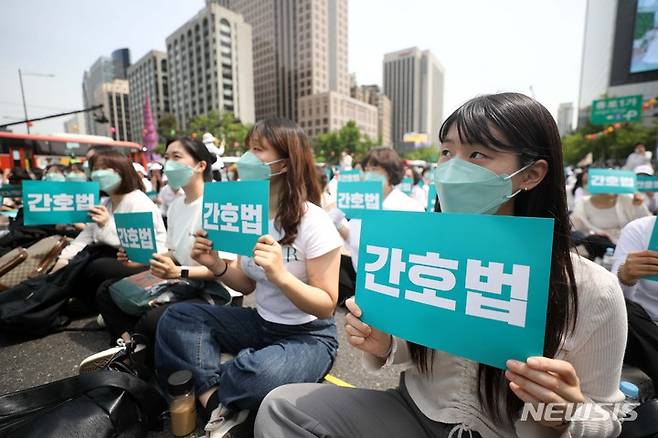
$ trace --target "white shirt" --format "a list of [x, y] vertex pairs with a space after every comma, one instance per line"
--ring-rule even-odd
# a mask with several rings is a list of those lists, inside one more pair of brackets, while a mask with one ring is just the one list
[[[577, 408], [574, 413], [574, 417], [582, 417], [585, 421], [574, 421], [561, 433], [532, 421], [515, 421], [512, 429], [494, 421], [486, 414], [478, 399], [477, 373], [478, 363], [443, 352], [435, 351], [432, 374], [422, 374], [411, 362], [407, 343], [395, 337], [391, 354], [385, 364], [406, 364], [405, 383], [411, 397], [421, 412], [431, 420], [444, 423], [460, 423], [479, 433], [483, 438], [606, 438], [619, 436], [621, 425], [609, 406], [588, 405]], [[624, 397], [619, 388], [619, 384], [627, 334], [626, 307], [617, 280], [610, 272], [590, 261], [572, 253], [572, 260], [578, 295], [578, 314], [574, 331], [569, 331], [555, 357], [573, 364], [580, 381], [580, 389], [588, 402], [615, 403], [623, 401]], [[376, 371], [382, 367], [381, 361], [370, 354], [363, 354], [363, 363], [366, 369]]]
[[144, 177], [142, 177], [142, 181], [144, 185], [145, 189], [145, 193], [146, 191], [147, 193], [153, 191], [153, 186], [152, 182], [148, 179]]
[[[321, 208], [307, 201], [305, 205], [306, 210], [298, 227], [298, 234], [292, 245], [286, 245], [282, 248], [284, 264], [288, 272], [303, 282], [308, 283], [307, 261], [324, 255], [343, 245], [342, 240], [327, 213]], [[261, 317], [270, 322], [288, 325], [299, 325], [314, 321], [316, 317], [301, 310], [276, 286], [268, 280], [264, 270], [256, 264], [251, 257], [240, 256], [241, 268], [246, 275], [256, 282], [255, 294], [257, 311]], [[269, 234], [278, 241], [285, 235], [284, 230], [278, 231], [274, 225], [273, 220], [269, 220]]]
[[[425, 212], [425, 208], [416, 201], [404, 193], [396, 186], [383, 201], [382, 206], [382, 210], [400, 211], [421, 212]], [[352, 262], [355, 270], [357, 270], [361, 224], [361, 219], [352, 219], [347, 224], [349, 228], [349, 244]]]
[[591, 201], [591, 196], [585, 196], [580, 201], [575, 204], [574, 211], [572, 215], [572, 219], [575, 229], [586, 233], [593, 232], [599, 234], [604, 233], [609, 235], [612, 242], [616, 243], [622, 228], [632, 220], [650, 215], [650, 213], [644, 204], [636, 205], [633, 204], [633, 197], [630, 195], [618, 195], [614, 207], [601, 209], [594, 206]]
[[94, 243], [102, 243], [116, 248], [120, 248], [120, 243], [117, 233], [113, 215], [116, 213], [151, 212], [153, 215], [153, 222], [155, 230], [157, 253], [166, 252], [166, 229], [160, 212], [158, 207], [145, 193], [140, 190], [136, 190], [123, 196], [118, 206], [114, 210], [111, 201], [109, 197], [102, 200], [101, 204], [105, 206], [109, 212], [110, 218], [107, 224], [102, 229], [94, 222], [88, 223], [84, 230], [61, 252], [60, 259], [69, 260], [82, 250], [88, 245]]
[[648, 158], [646, 153], [640, 153], [632, 152], [628, 157], [625, 165], [623, 169], [633, 171], [637, 166], [644, 165], [652, 163], [651, 162], [650, 158]]
[[163, 217], [167, 217], [168, 212], [169, 208], [175, 199], [179, 197], [184, 197], [184, 191], [179, 188], [178, 190], [174, 191], [169, 184], [164, 185], [158, 195], [160, 202], [160, 206], [161, 212]]
[[414, 185], [412, 188], [411, 196], [410, 197], [418, 203], [424, 210], [427, 205], [428, 201], [427, 197], [428, 195], [425, 191], [423, 187], [421, 187], [418, 185]]
[[[614, 261], [611, 271], [616, 275], [620, 267], [626, 260], [629, 253], [647, 250], [652, 232], [656, 221], [656, 216], [648, 216], [630, 222], [622, 231], [617, 244], [614, 256]], [[626, 298], [636, 303], [642, 307], [656, 324], [658, 324], [658, 282], [641, 278], [637, 282], [634, 286], [627, 286], [619, 282]]]
[[[185, 203], [185, 195], [175, 198], [169, 209], [168, 216], [167, 247], [176, 261], [183, 266], [198, 266], [199, 264], [191, 258], [191, 252], [195, 239], [194, 234], [198, 231], [202, 229], [202, 213], [203, 197], [201, 196], [189, 204]], [[234, 260], [238, 257], [232, 253], [218, 251], [221, 258], [227, 260]]]

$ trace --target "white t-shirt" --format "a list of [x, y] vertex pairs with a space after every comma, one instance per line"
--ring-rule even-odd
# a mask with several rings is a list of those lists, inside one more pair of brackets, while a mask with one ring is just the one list
[[[174, 200], [169, 209], [168, 214], [167, 247], [175, 259], [183, 266], [198, 266], [199, 264], [191, 258], [191, 252], [195, 238], [194, 234], [198, 231], [202, 229], [202, 211], [203, 197], [201, 196], [194, 201], [188, 204], [185, 203], [185, 196], [180, 196]], [[238, 257], [232, 253], [218, 251], [221, 258], [227, 260], [234, 260]]]
[[594, 206], [591, 201], [591, 196], [585, 196], [575, 204], [572, 220], [576, 230], [587, 233], [591, 232], [608, 234], [613, 242], [616, 243], [622, 228], [631, 221], [638, 218], [650, 215], [650, 213], [644, 204], [633, 205], [633, 195], [618, 195], [614, 207], [601, 209]]
[[179, 188], [178, 190], [174, 191], [168, 183], [162, 187], [160, 192], [158, 196], [160, 202], [161, 212], [163, 217], [167, 217], [167, 215], [169, 208], [173, 202], [177, 197], [184, 197], [184, 191]]
[[142, 177], [142, 181], [144, 185], [145, 189], [145, 193], [146, 191], [147, 193], [153, 191], [153, 186], [152, 182], [148, 179], [144, 177]]
[[[656, 220], [656, 216], [647, 216], [633, 221], [624, 227], [618, 240], [614, 256], [614, 261], [611, 271], [616, 275], [621, 265], [625, 262], [629, 253], [641, 251], [648, 249], [650, 239]], [[658, 282], [641, 278], [634, 286], [626, 286], [620, 282], [620, 284], [626, 298], [638, 304], [643, 308], [656, 324], [658, 324]]]
[[[307, 201], [306, 210], [298, 227], [298, 234], [292, 245], [286, 245], [282, 247], [284, 264], [289, 272], [304, 283], [308, 283], [307, 261], [324, 255], [342, 246], [343, 242], [327, 213], [321, 208]], [[267, 279], [265, 271], [254, 262], [253, 258], [241, 256], [241, 268], [246, 275], [256, 282], [255, 294], [257, 311], [261, 317], [270, 322], [288, 325], [299, 325], [314, 321], [316, 317], [301, 310], [276, 286]], [[284, 231], [279, 232], [274, 225], [274, 220], [269, 220], [269, 234], [278, 241], [285, 235]]]
[[[384, 200], [382, 204], [382, 210], [418, 212], [425, 212], [425, 208], [416, 201], [404, 193], [399, 188], [395, 187]], [[361, 223], [361, 219], [353, 219], [348, 222], [349, 232], [349, 244], [352, 262], [355, 270], [357, 270]]]
[[423, 207], [424, 210], [428, 202], [427, 196], [429, 195], [425, 192], [424, 188], [418, 185], [414, 185], [412, 188], [411, 196], [410, 197], [414, 200], [419, 203], [419, 205]]
[[119, 249], [120, 243], [116, 230], [116, 225], [114, 221], [114, 213], [121, 213], [144, 212], [151, 212], [153, 216], [153, 221], [156, 238], [157, 253], [165, 252], [166, 229], [159, 208], [155, 204], [145, 193], [140, 190], [136, 190], [124, 195], [117, 207], [112, 206], [111, 198], [101, 198], [101, 204], [105, 206], [109, 212], [110, 218], [105, 227], [101, 228], [94, 222], [87, 223], [85, 229], [61, 252], [60, 259], [64, 259], [69, 260], [88, 245], [99, 242]]

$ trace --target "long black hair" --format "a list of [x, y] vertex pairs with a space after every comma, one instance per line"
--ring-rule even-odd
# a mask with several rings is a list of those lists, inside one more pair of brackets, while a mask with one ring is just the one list
[[200, 141], [189, 136], [182, 136], [171, 140], [167, 143], [166, 147], [175, 142], [180, 142], [185, 150], [190, 154], [196, 163], [203, 161], [206, 161], [206, 168], [204, 171], [203, 176], [205, 181], [213, 181], [211, 165], [216, 162], [217, 159], [215, 155], [211, 153], [205, 145]]
[[[546, 329], [545, 333], [544, 356], [550, 358], [555, 356], [566, 334], [574, 328], [577, 316], [577, 293], [570, 253], [570, 224], [568, 220], [561, 142], [556, 123], [548, 110], [535, 100], [519, 93], [501, 93], [477, 97], [467, 102], [449, 116], [440, 128], [439, 141], [444, 141], [450, 128], [455, 125], [461, 142], [469, 144], [480, 144], [498, 150], [513, 151], [518, 154], [521, 167], [543, 158], [548, 164], [548, 170], [543, 180], [532, 190], [520, 192], [515, 198], [514, 209], [515, 216], [554, 218], [554, 229]], [[511, 424], [523, 404], [510, 389], [501, 369], [479, 363], [478, 374], [478, 397], [483, 407], [495, 421]], [[409, 342], [411, 358], [421, 372], [430, 373], [434, 351]]]

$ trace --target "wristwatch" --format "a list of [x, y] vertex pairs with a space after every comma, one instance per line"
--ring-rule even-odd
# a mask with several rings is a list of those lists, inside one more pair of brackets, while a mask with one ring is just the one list
[[189, 277], [189, 268], [183, 267], [182, 269], [181, 267], [180, 278], [185, 279]]

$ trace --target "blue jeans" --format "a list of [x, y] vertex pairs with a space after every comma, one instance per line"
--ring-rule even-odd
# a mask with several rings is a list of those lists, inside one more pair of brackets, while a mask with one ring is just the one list
[[[270, 391], [284, 384], [320, 381], [332, 366], [338, 347], [334, 318], [317, 320], [301, 325], [284, 325], [266, 321], [252, 308], [230, 307], [190, 303], [179, 303], [168, 308], [158, 323], [155, 350], [155, 363], [159, 374], [165, 378], [172, 372], [185, 369], [190, 370], [194, 377], [196, 395], [202, 394], [212, 387], [218, 386], [218, 399], [225, 407], [255, 410]], [[220, 364], [220, 356], [223, 352], [235, 355], [233, 360]]]

